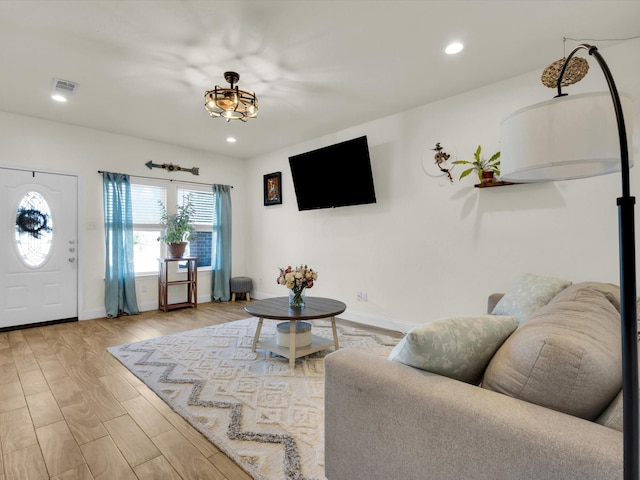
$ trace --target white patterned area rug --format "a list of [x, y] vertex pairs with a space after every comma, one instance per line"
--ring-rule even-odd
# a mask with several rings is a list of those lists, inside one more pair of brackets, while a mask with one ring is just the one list
[[[294, 370], [290, 370], [288, 360], [260, 349], [255, 352], [250, 351], [258, 319], [250, 318], [110, 348], [109, 352], [175, 410], [255, 479], [260, 480], [324, 480], [324, 382], [323, 359], [332, 349], [297, 359]], [[399, 339], [357, 328], [338, 326], [340, 348], [355, 348], [386, 357]], [[313, 334], [331, 339], [332, 335], [329, 320], [313, 321]], [[261, 339], [276, 334], [277, 321], [264, 320]]]

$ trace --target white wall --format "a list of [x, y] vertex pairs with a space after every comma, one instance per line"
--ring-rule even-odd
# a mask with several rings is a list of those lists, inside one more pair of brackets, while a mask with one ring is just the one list
[[[405, 328], [448, 315], [483, 312], [487, 294], [508, 289], [525, 271], [577, 280], [597, 280], [618, 283], [617, 207], [614, 200], [620, 193], [619, 174], [571, 182], [475, 189], [471, 177], [454, 183], [427, 175], [421, 164], [431, 166], [434, 144], [439, 141], [454, 158], [470, 158], [479, 143], [487, 154], [499, 149], [499, 119], [518, 108], [551, 98], [555, 93], [540, 84], [538, 71], [362, 125], [246, 161], [217, 157], [204, 152], [7, 113], [0, 112], [0, 166], [14, 166], [78, 174], [80, 179], [80, 319], [103, 316], [104, 240], [100, 170], [233, 185], [233, 274], [253, 277], [256, 297], [286, 295], [284, 287], [276, 285], [277, 267], [306, 262], [321, 274], [310, 295], [339, 298], [348, 304], [346, 318], [393, 328]], [[378, 200], [376, 204], [298, 213], [288, 162], [288, 156], [362, 135], [368, 135]], [[633, 117], [640, 126], [640, 41], [636, 39], [602, 51], [621, 90], [632, 95], [636, 101]], [[284, 204], [264, 208], [262, 194], [263, 174], [282, 171]], [[571, 93], [607, 89], [597, 63], [590, 59], [591, 71], [582, 82], [566, 90]], [[137, 280], [138, 298], [142, 308], [156, 308], [156, 277], [148, 277]], [[148, 160], [200, 167], [200, 177], [177, 173], [171, 175], [144, 167]], [[207, 299], [211, 279], [205, 273], [199, 276], [200, 299]], [[639, 168], [632, 169], [632, 192], [638, 184]], [[368, 302], [356, 302], [357, 291], [367, 292]], [[633, 134], [637, 159], [640, 133]]]
[[[80, 282], [79, 319], [105, 317], [104, 300], [104, 232], [102, 198], [102, 176], [96, 172], [101, 170], [169, 179], [233, 185], [232, 196], [233, 214], [233, 275], [245, 275], [245, 176], [245, 161], [218, 157], [204, 152], [23, 116], [0, 112], [0, 166], [18, 167], [76, 174], [80, 179], [79, 216], [79, 277]], [[141, 309], [157, 309], [157, 276], [149, 276], [136, 279], [138, 302]], [[195, 176], [185, 172], [168, 173], [163, 170], [149, 170], [144, 164], [150, 160], [156, 163], [173, 163], [187, 168], [200, 167], [200, 176]], [[209, 272], [199, 272], [198, 292], [200, 301], [210, 301], [211, 281]]]
[[[400, 329], [449, 315], [484, 312], [488, 293], [507, 290], [523, 273], [530, 272], [578, 281], [592, 280], [619, 283], [616, 197], [620, 195], [620, 175], [556, 183], [520, 185], [486, 189], [473, 188], [474, 178], [456, 179], [462, 169], [455, 171], [455, 184], [427, 175], [421, 165], [433, 162], [433, 149], [437, 141], [456, 159], [470, 159], [479, 143], [488, 155], [500, 149], [499, 126], [501, 118], [519, 108], [552, 98], [556, 93], [539, 82], [540, 70], [441, 101], [345, 130], [250, 160], [248, 166], [247, 204], [249, 213], [248, 235], [255, 240], [247, 244], [247, 274], [253, 277], [256, 297], [287, 295], [283, 287], [275, 284], [279, 266], [306, 263], [319, 271], [319, 280], [308, 295], [338, 298], [348, 304], [345, 318]], [[368, 136], [378, 204], [334, 209], [298, 212], [287, 157], [361, 135]], [[630, 94], [636, 101], [632, 116], [640, 126], [640, 39], [601, 50], [615, 77], [619, 90]], [[262, 203], [262, 175], [281, 170], [283, 181], [283, 205], [264, 207]], [[591, 70], [582, 82], [566, 89], [569, 94], [607, 89], [605, 79], [594, 59], [590, 59]], [[632, 189], [639, 184], [640, 168], [632, 169]], [[357, 291], [367, 292], [368, 302], [356, 301]], [[639, 132], [634, 133], [635, 154], [638, 159]]]

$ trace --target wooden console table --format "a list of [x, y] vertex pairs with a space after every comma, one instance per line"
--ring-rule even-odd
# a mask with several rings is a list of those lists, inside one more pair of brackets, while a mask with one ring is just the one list
[[[183, 257], [181, 258], [159, 258], [158, 297], [158, 306], [159, 310], [166, 312], [172, 309], [187, 307], [197, 308], [197, 257]], [[186, 301], [172, 304], [168, 304], [168, 293], [169, 287], [176, 285], [186, 285], [186, 293], [187, 297]], [[183, 262], [186, 261], [186, 274], [187, 276], [185, 280], [169, 280], [169, 265], [174, 262]]]

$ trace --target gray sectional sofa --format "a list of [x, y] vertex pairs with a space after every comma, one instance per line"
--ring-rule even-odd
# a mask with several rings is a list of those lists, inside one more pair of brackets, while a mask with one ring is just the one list
[[[459, 325], [471, 325], [458, 319], [440, 321], [439, 342], [447, 334], [448, 352], [461, 362], [474, 362], [482, 367], [481, 380], [454, 373], [450, 376], [429, 371], [422, 362], [432, 363], [438, 372], [454, 371], [450, 357], [442, 371], [435, 360], [406, 349], [426, 348], [408, 334], [392, 355], [395, 361], [348, 349], [336, 351], [325, 358], [325, 472], [328, 480], [564, 479], [621, 479], [623, 474], [619, 292], [616, 286], [591, 282], [572, 285], [559, 284], [534, 301], [518, 302], [518, 295], [505, 295], [490, 312], [517, 316], [517, 328], [493, 347], [474, 351], [460, 339], [467, 336], [479, 344], [477, 322], [492, 322], [487, 318], [474, 319], [473, 331], [462, 334]], [[513, 288], [522, 291], [526, 281]]]

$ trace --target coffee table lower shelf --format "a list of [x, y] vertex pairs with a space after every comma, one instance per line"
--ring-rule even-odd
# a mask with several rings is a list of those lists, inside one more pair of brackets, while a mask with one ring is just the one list
[[[293, 360], [320, 351], [333, 347], [335, 347], [334, 341], [329, 339], [311, 334], [311, 344], [303, 347], [299, 347], [295, 348], [295, 354]], [[261, 340], [256, 343], [256, 348], [262, 348], [270, 352], [277, 354], [290, 360], [290, 348], [278, 345], [276, 338], [269, 338], [267, 339]]]

